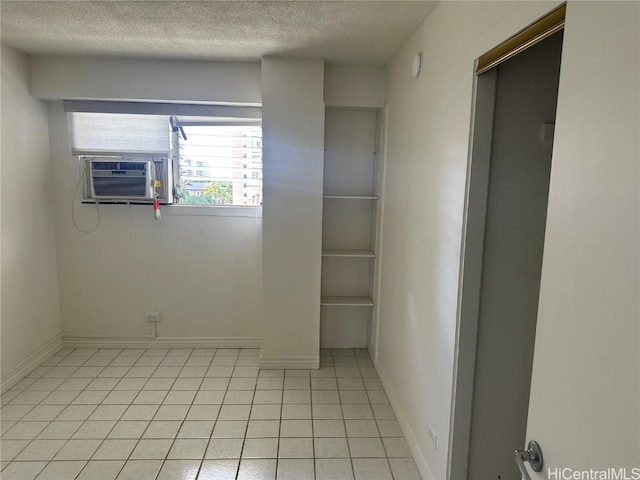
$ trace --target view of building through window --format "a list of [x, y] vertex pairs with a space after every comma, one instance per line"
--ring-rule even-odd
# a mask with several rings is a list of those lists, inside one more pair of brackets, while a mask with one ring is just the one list
[[258, 206], [262, 204], [262, 130], [260, 126], [232, 125], [182, 125], [187, 140], [177, 134], [179, 203], [191, 205], [219, 205]]

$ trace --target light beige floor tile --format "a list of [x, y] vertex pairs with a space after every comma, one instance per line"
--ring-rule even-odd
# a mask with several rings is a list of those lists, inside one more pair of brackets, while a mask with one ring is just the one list
[[341, 390], [365, 390], [365, 384], [361, 378], [350, 378], [337, 378], [338, 388]]
[[3, 406], [0, 410], [0, 416], [3, 420], [16, 421], [20, 420], [23, 417], [33, 408], [33, 405], [9, 405]]
[[313, 404], [313, 419], [334, 419], [338, 420], [343, 418], [342, 411], [340, 405], [326, 404]]
[[402, 432], [398, 423], [397, 420], [376, 420], [378, 428], [382, 437], [403, 437]]
[[52, 459], [64, 445], [67, 442], [64, 440], [34, 440], [15, 457], [15, 460], [20, 461], [48, 461]]
[[33, 480], [44, 469], [48, 462], [12, 462], [2, 470], [2, 478], [4, 479], [29, 480]]
[[53, 391], [43, 400], [42, 404], [61, 405], [66, 405], [70, 404], [77, 395], [82, 392], [79, 390], [67, 390], [63, 391]]
[[[224, 391], [218, 390], [202, 390], [198, 392], [193, 401], [194, 405], [203, 404], [222, 404], [225, 395]], [[244, 392], [236, 392], [239, 393], [246, 393]]]
[[242, 452], [242, 458], [258, 459], [271, 458], [277, 458], [278, 450], [278, 438], [263, 438], [259, 439], [245, 439], [244, 446]]
[[55, 456], [54, 460], [90, 460], [102, 442], [101, 440], [94, 439], [96, 440], [69, 440]]
[[115, 404], [124, 405], [128, 405], [132, 403], [135, 398], [138, 394], [138, 391], [111, 391], [105, 398], [102, 403], [104, 405]]
[[388, 460], [395, 480], [421, 480], [420, 474], [413, 459], [411, 458], [392, 458]]
[[218, 420], [248, 420], [249, 418], [251, 406], [249, 405], [222, 405], [219, 412]]
[[169, 404], [190, 405], [192, 404], [197, 392], [196, 391], [178, 390], [171, 390], [165, 398], [163, 404]]
[[51, 422], [38, 436], [38, 438], [54, 440], [67, 440], [71, 438], [75, 432], [79, 429], [83, 422]]
[[314, 438], [315, 450], [315, 454], [316, 458], [348, 458], [350, 457], [348, 445], [346, 438]]
[[58, 462], [50, 462], [40, 474], [37, 478], [39, 480], [51, 480], [74, 479], [86, 464], [86, 461], [60, 461]]
[[286, 390], [299, 390], [310, 389], [310, 380], [308, 376], [306, 377], [285, 377], [284, 388]]
[[313, 433], [315, 437], [345, 437], [346, 435], [344, 424], [343, 420], [313, 420]]
[[142, 390], [152, 390], [167, 391], [173, 388], [173, 387], [177, 381], [174, 377], [152, 377], [143, 385]]
[[283, 404], [311, 404], [311, 390], [283, 390]]
[[277, 470], [277, 480], [315, 480], [314, 461], [313, 459], [282, 459], [278, 461]]
[[213, 430], [212, 438], [244, 438], [247, 426], [247, 421], [217, 421]]
[[205, 460], [202, 464], [200, 472], [198, 476], [198, 480], [236, 480], [239, 460]]
[[124, 461], [89, 461], [84, 468], [76, 480], [115, 480], [115, 479], [125, 463]]
[[182, 424], [180, 421], [151, 421], [146, 430], [142, 436], [142, 438], [159, 439], [171, 439], [175, 438]]
[[[244, 405], [250, 405], [253, 403], [254, 391], [252, 390], [235, 390], [233, 391], [228, 391], [224, 397], [223, 404]], [[222, 403], [220, 402], [206, 402], [209, 403]], [[202, 392], [200, 393], [214, 393], [214, 392]], [[216, 394], [221, 392], [215, 392]]]
[[126, 462], [116, 480], [155, 480], [158, 473], [162, 465], [162, 460], [131, 460]]
[[16, 391], [17, 395], [11, 401], [11, 405], [34, 405], [38, 404], [46, 398], [50, 393], [49, 391], [45, 390], [27, 390], [25, 391]]
[[208, 390], [217, 391], [226, 391], [229, 382], [229, 378], [224, 377], [222, 378], [205, 378], [202, 383], [200, 387], [200, 391], [210, 391]]
[[210, 459], [227, 459], [240, 458], [244, 440], [243, 438], [234, 439], [220, 438], [212, 438], [210, 441], [205, 454], [205, 458]]
[[81, 427], [76, 431], [72, 438], [75, 439], [102, 439], [106, 438], [117, 422], [113, 420], [109, 421], [92, 421], [90, 420], [83, 423]]
[[137, 444], [131, 454], [130, 459], [145, 460], [165, 459], [170, 449], [174, 439], [142, 439]]
[[148, 421], [121, 421], [116, 423], [116, 424], [107, 437], [113, 439], [134, 439], [141, 438], [149, 423]]
[[362, 390], [340, 390], [340, 400], [342, 404], [364, 404], [368, 405], [370, 402], [368, 397], [366, 391]]
[[362, 420], [367, 419], [374, 419], [372, 408], [368, 405], [348, 405], [342, 404], [342, 410], [344, 419]]
[[312, 390], [312, 404], [340, 404], [340, 399], [337, 390]]
[[12, 460], [29, 444], [30, 440], [6, 440], [4, 439], [0, 441], [0, 461], [7, 462]]
[[373, 412], [376, 420], [394, 420], [395, 416], [392, 409], [390, 405], [372, 405]]
[[316, 471], [316, 480], [353, 480], [353, 473], [350, 459], [315, 459]]
[[368, 391], [368, 395], [371, 405], [379, 404], [384, 405], [389, 405], [389, 401], [384, 391], [380, 390], [373, 390]]
[[229, 383], [228, 390], [253, 390], [255, 387], [257, 378], [232, 377]]
[[312, 425], [312, 420], [284, 420], [284, 418], [281, 422], [280, 437], [295, 437], [300, 438], [313, 436]]
[[335, 369], [336, 377], [341, 378], [361, 378], [360, 368], [356, 367], [346, 367], [336, 366]]
[[168, 391], [158, 390], [141, 390], [132, 403], [135, 404], [153, 405], [157, 405], [162, 404], [164, 400], [168, 393]]
[[217, 419], [220, 409], [220, 405], [192, 405], [189, 410], [186, 420], [193, 421], [211, 421]]
[[281, 414], [283, 419], [292, 420], [290, 419], [305, 420], [309, 420], [312, 418], [311, 413], [311, 404], [283, 404]]
[[255, 405], [252, 406], [250, 418], [252, 420], [276, 420], [281, 417], [281, 413], [282, 407], [280, 404], [270, 405], [265, 404]]
[[345, 424], [348, 437], [378, 437], [379, 433], [375, 420], [345, 420]]
[[354, 458], [352, 462], [354, 471], [355, 480], [392, 480], [392, 476], [386, 459], [370, 458]]
[[216, 421], [210, 420], [212, 421], [184, 421], [178, 433], [177, 438], [204, 438], [208, 439], [211, 435]]
[[167, 458], [172, 459], [203, 459], [204, 457], [208, 442], [208, 439], [176, 439], [173, 444]]
[[189, 410], [189, 405], [161, 405], [155, 415], [153, 420], [170, 420], [181, 421], [185, 419]]
[[313, 458], [314, 454], [313, 442], [311, 438], [281, 438], [279, 442], [279, 452], [278, 454], [279, 458]]
[[51, 421], [55, 419], [65, 407], [62, 405], [37, 405], [23, 417], [22, 417], [21, 421]]
[[[280, 422], [279, 420], [251, 420], [248, 424], [246, 435], [247, 438], [266, 438], [277, 437], [279, 436]], [[215, 428], [214, 431], [215, 434]]]
[[200, 460], [166, 460], [163, 465], [157, 478], [157, 480], [195, 480], [200, 467]]
[[254, 404], [281, 404], [282, 402], [283, 394], [282, 390], [256, 390], [254, 397]]
[[380, 438], [369, 438], [364, 437], [360, 438], [350, 438], [348, 439], [351, 456], [353, 458], [378, 458], [376, 457], [385, 458], [385, 451]]
[[92, 458], [94, 460], [126, 460], [129, 456], [137, 443], [137, 440], [118, 440], [106, 439], [100, 446], [94, 454]]
[[276, 472], [276, 459], [241, 459], [240, 466], [238, 472], [237, 480], [275, 480]]
[[197, 378], [177, 378], [171, 387], [171, 390], [178, 390], [197, 391], [200, 387], [203, 381], [203, 378], [199, 377]]
[[138, 420], [151, 420], [155, 415], [160, 406], [156, 405], [132, 405], [127, 408], [125, 412], [121, 418], [121, 421]]
[[386, 437], [382, 439], [383, 441], [387, 457], [408, 458], [412, 458], [411, 452], [405, 439], [401, 437], [396, 438]]

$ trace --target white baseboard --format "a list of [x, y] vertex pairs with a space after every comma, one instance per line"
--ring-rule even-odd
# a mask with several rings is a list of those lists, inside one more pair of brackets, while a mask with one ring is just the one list
[[320, 356], [278, 356], [266, 357], [261, 355], [260, 360], [260, 368], [265, 369], [318, 369], [320, 364]]
[[410, 449], [423, 480], [434, 480], [435, 478], [432, 473], [424, 456], [419, 448], [417, 440], [410, 423], [400, 405], [396, 394], [388, 379], [388, 377], [380, 361], [376, 365], [376, 369], [393, 410], [395, 414], [403, 434]]
[[3, 393], [9, 389], [28, 375], [35, 369], [58, 352], [63, 348], [63, 344], [60, 333], [38, 348], [14, 366], [2, 377], [0, 385], [0, 393]]
[[135, 336], [100, 335], [62, 334], [62, 341], [65, 348], [143, 348], [147, 349], [154, 348], [260, 348], [261, 344], [259, 337], [167, 337]]

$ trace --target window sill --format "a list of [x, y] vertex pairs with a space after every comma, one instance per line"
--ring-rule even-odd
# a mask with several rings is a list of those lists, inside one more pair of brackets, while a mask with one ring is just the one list
[[203, 216], [220, 216], [239, 217], [262, 218], [262, 206], [210, 206], [188, 205], [167, 205], [160, 208], [163, 215]]

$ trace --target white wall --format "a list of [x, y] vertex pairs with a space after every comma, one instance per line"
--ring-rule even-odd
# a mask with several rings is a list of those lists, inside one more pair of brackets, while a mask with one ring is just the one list
[[374, 108], [380, 108], [384, 106], [385, 82], [386, 69], [382, 67], [335, 65], [325, 66], [324, 83], [324, 100], [327, 107]]
[[[158, 329], [158, 337], [171, 344], [201, 342], [209, 344], [259, 346], [261, 218], [184, 214], [184, 207], [172, 207], [183, 213], [173, 213], [171, 207], [164, 207], [161, 221], [154, 221], [151, 206], [100, 206], [101, 223], [97, 231], [91, 234], [82, 233], [73, 226], [71, 206], [79, 169], [71, 156], [67, 117], [60, 102], [52, 102], [49, 110], [52, 156], [56, 194], [55, 206], [61, 305], [65, 342], [86, 342], [87, 338], [97, 334], [112, 338], [101, 340], [120, 344], [129, 337], [150, 335], [151, 327], [145, 320], [145, 312], [160, 312], [162, 316]], [[95, 205], [82, 205], [80, 192], [75, 200], [78, 225], [90, 231], [97, 219]]]
[[540, 442], [545, 458], [545, 468], [568, 467], [579, 469], [640, 466], [640, 371], [639, 344], [640, 240], [639, 229], [640, 207], [640, 5], [636, 2], [576, 2], [568, 3], [560, 82], [537, 330], [527, 436]]
[[1, 52], [1, 221], [1, 367], [3, 389], [18, 381], [49, 354], [61, 348], [60, 335], [61, 328], [54, 232], [51, 173], [46, 104], [29, 95], [27, 56], [3, 45]]
[[[396, 55], [388, 70], [386, 99], [389, 105], [389, 121], [385, 188], [379, 330], [378, 370], [424, 477], [445, 478], [446, 472], [454, 356], [459, 265], [471, 105], [474, 59], [553, 8], [557, 2], [442, 2]], [[416, 80], [411, 75], [411, 65], [414, 53], [424, 52], [424, 71]], [[437, 450], [428, 438], [429, 424], [437, 435]]]
[[317, 368], [319, 364], [320, 312], [320, 291], [324, 125], [323, 83], [324, 79], [324, 61], [317, 59], [263, 58], [262, 67], [264, 190], [264, 218], [262, 275], [263, 281], [261, 366], [275, 368]]
[[51, 99], [109, 99], [155, 101], [229, 103], [256, 105], [261, 104], [260, 63], [162, 60], [47, 56], [37, 55], [30, 59], [30, 91], [35, 97]]

